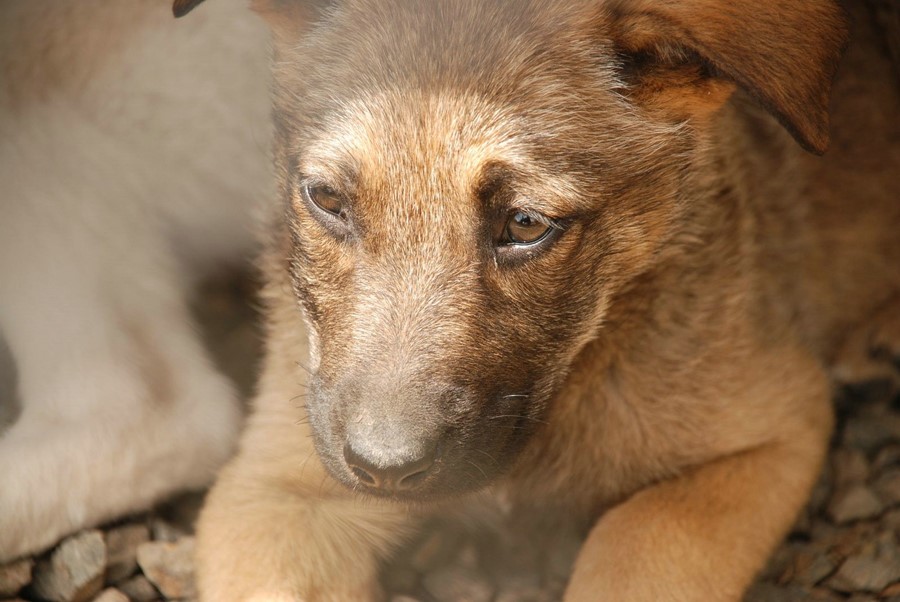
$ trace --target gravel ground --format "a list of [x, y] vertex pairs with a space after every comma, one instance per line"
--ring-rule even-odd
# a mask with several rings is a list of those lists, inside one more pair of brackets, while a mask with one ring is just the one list
[[[867, 391], [848, 391], [838, 402], [839, 423], [828, 464], [812, 498], [791, 533], [747, 595], [746, 602], [853, 601], [900, 601], [900, 398], [891, 399], [888, 390], [870, 387]], [[56, 602], [141, 602], [195, 599], [191, 559], [193, 547], [192, 525], [202, 499], [201, 492], [180, 497], [146, 515], [126, 519], [100, 529], [84, 531], [68, 538], [43, 555], [0, 566], [0, 601], [45, 600]], [[433, 523], [386, 568], [383, 582], [392, 602], [539, 602], [559, 600], [584, 531], [572, 525], [562, 527], [546, 517], [536, 521], [541, 527], [523, 529], [523, 520], [503, 517], [488, 524], [444, 520]], [[258, 348], [256, 330], [246, 303], [249, 287], [218, 283], [205, 290], [201, 313], [211, 346], [216, 349], [220, 365], [236, 378], [243, 393], [249, 392]]]

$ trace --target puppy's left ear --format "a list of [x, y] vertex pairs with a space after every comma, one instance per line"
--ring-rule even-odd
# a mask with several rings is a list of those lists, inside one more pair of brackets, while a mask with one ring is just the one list
[[204, 1], [205, 0], [174, 0], [172, 8], [174, 16], [177, 18], [183, 17]]
[[804, 148], [821, 155], [828, 147], [828, 111], [831, 83], [847, 38], [846, 16], [834, 0], [613, 0], [608, 4], [613, 40], [626, 60], [625, 78], [629, 93], [639, 103], [660, 106], [668, 104], [685, 113], [718, 108], [729, 96], [734, 83], [744, 89], [777, 118]]
[[[248, 6], [261, 16], [268, 22], [277, 39], [282, 39], [288, 41], [294, 40], [331, 4], [330, 0], [248, 0]], [[173, 0], [173, 13], [176, 18], [185, 16], [205, 0]]]

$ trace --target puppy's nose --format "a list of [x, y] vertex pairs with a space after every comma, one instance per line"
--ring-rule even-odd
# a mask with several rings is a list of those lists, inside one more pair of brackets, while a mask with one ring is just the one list
[[386, 490], [407, 491], [414, 489], [420, 485], [430, 473], [436, 458], [436, 445], [426, 446], [424, 452], [405, 455], [401, 458], [381, 458], [377, 460], [366, 454], [356, 452], [348, 443], [344, 449], [344, 456], [349, 468], [360, 481], [368, 486]]

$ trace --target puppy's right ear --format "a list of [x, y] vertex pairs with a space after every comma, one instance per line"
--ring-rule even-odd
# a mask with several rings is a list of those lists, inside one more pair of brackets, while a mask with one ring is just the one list
[[[268, 23], [277, 37], [287, 39], [296, 38], [331, 2], [327, 0], [250, 0], [249, 3], [252, 9], [263, 17]], [[205, 0], [173, 0], [173, 13], [175, 17], [183, 17]]]
[[627, 94], [643, 105], [679, 110], [686, 114], [714, 110], [726, 101], [733, 85], [741, 87], [779, 120], [804, 148], [821, 155], [828, 146], [828, 112], [831, 84], [848, 35], [846, 18], [840, 4], [834, 0], [623, 0], [607, 0], [604, 5], [610, 16], [612, 37], [627, 67], [623, 71]]

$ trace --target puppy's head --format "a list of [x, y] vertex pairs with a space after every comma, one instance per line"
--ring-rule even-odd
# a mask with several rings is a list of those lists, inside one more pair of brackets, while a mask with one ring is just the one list
[[[287, 0], [259, 0], [276, 31], [275, 87], [276, 151], [291, 249], [288, 263], [298, 302], [312, 329], [313, 351], [308, 409], [318, 451], [332, 474], [353, 488], [415, 500], [479, 488], [506, 469], [535, 432], [577, 353], [602, 329], [608, 306], [625, 285], [652, 267], [690, 205], [692, 166], [712, 116], [739, 84], [774, 113], [807, 148], [825, 150], [828, 88], [843, 38], [840, 14], [830, 2], [760, 3], [671, 2], [491, 1], [392, 2], [359, 0], [321, 7]], [[304, 31], [302, 22], [322, 8], [315, 24]]]

